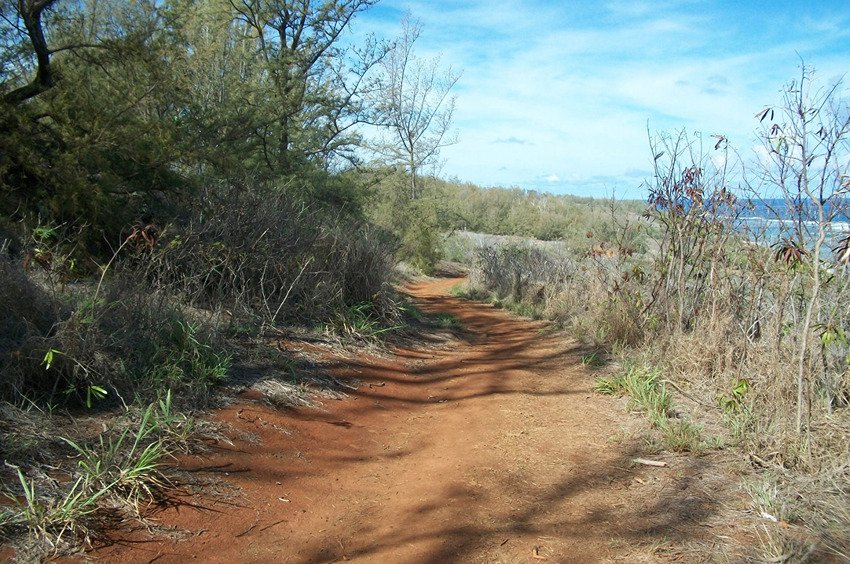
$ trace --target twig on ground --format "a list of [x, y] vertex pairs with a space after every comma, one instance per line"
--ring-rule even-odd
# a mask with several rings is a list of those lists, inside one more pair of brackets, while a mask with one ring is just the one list
[[662, 379], [661, 382], [666, 383], [670, 385], [681, 394], [687, 398], [691, 400], [704, 407], [713, 407], [713, 406], [702, 401], [687, 393], [683, 390], [676, 384], [672, 381], [668, 379]]
[[656, 467], [666, 467], [667, 463], [666, 462], [650, 460], [641, 458], [636, 458], [632, 460], [633, 463]]

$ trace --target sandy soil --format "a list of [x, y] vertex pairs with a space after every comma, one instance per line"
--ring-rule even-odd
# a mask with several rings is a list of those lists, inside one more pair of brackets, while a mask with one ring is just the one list
[[323, 409], [278, 410], [249, 399], [221, 410], [215, 417], [259, 438], [219, 444], [211, 453], [180, 460], [181, 467], [200, 476], [214, 475], [224, 481], [203, 493], [179, 497], [150, 517], [175, 533], [150, 540], [134, 532], [117, 533], [110, 544], [89, 555], [97, 560], [120, 562], [371, 562], [608, 562], [701, 561], [736, 532], [721, 513], [735, 505], [737, 495], [723, 478], [714, 475], [708, 458], [665, 455], [667, 468], [632, 465], [632, 458], [642, 455], [643, 440], [628, 430], [644, 424], [642, 417], [626, 413], [621, 401], [592, 394], [593, 372], [581, 364], [577, 343], [545, 330], [545, 323], [519, 320], [491, 307], [446, 296], [455, 279], [438, 279], [415, 283], [408, 288], [424, 311], [452, 313], [463, 323], [465, 338], [412, 350], [399, 350], [390, 358], [338, 359], [334, 372], [339, 378], [356, 378], [361, 384], [347, 399], [325, 402]]

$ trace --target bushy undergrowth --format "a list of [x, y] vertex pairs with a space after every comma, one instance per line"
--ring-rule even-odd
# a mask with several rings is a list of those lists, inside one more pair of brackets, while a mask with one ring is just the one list
[[391, 303], [383, 299], [394, 264], [394, 257], [386, 235], [352, 217], [308, 208], [299, 204], [282, 191], [247, 191], [235, 196], [211, 200], [210, 205], [185, 222], [167, 227], [152, 251], [139, 257], [137, 268], [144, 269], [155, 284], [181, 296], [194, 306], [214, 310], [227, 310], [232, 319], [248, 316], [270, 325], [296, 321], [323, 320], [359, 303], [374, 302], [381, 313], [391, 314]]
[[[223, 379], [229, 367], [229, 357], [218, 349], [215, 336], [199, 322], [189, 318], [173, 299], [149, 287], [119, 278], [107, 284], [101, 293], [87, 292], [68, 308], [71, 313], [55, 317], [52, 324], [25, 324], [27, 331], [18, 333], [18, 339], [8, 342], [0, 363], [2, 400], [22, 405], [29, 401], [49, 406], [104, 404], [133, 404], [167, 390], [179, 391], [183, 395], [192, 395]], [[28, 318], [33, 304], [22, 301], [7, 303], [7, 309], [13, 318]], [[13, 283], [34, 285], [19, 273]], [[43, 297], [41, 307], [50, 307], [51, 300]]]
[[346, 213], [309, 209], [282, 190], [236, 190], [224, 197], [209, 197], [209, 207], [163, 228], [138, 224], [127, 230], [113, 257], [100, 268], [101, 277], [68, 281], [61, 239], [38, 251], [50, 260], [29, 263], [29, 272], [8, 258], [0, 259], [0, 304], [7, 313], [0, 327], [0, 398], [18, 404], [27, 400], [50, 405], [108, 403], [129, 405], [170, 389], [183, 396], [196, 396], [225, 377], [230, 363], [223, 337], [246, 326], [273, 327], [293, 322], [337, 328], [341, 334], [376, 334], [399, 323], [399, 313], [390, 284], [395, 260], [386, 236]]
[[0, 324], [0, 374], [4, 376], [0, 380], [0, 396], [7, 399], [13, 397], [18, 391], [18, 387], [23, 384], [20, 379], [9, 377], [11, 365], [26, 361], [20, 357], [26, 354], [23, 350], [34, 338], [44, 338], [50, 334], [59, 318], [58, 307], [45, 291], [26, 275], [22, 267], [8, 258], [0, 256], [0, 308], [3, 312], [3, 318]]
[[[0, 504], [0, 533], [23, 542], [25, 554], [38, 554], [73, 547], [106, 523], [109, 512], [137, 512], [136, 503], [153, 497], [166, 483], [161, 464], [191, 431], [192, 420], [174, 411], [171, 403], [196, 409], [207, 404], [213, 387], [226, 380], [232, 364], [233, 337], [242, 338], [246, 326], [256, 335], [292, 324], [321, 327], [348, 338], [376, 339], [402, 322], [397, 301], [390, 285], [395, 257], [385, 235], [350, 214], [319, 207], [312, 209], [280, 190], [245, 190], [221, 198], [209, 198], [208, 205], [163, 226], [139, 223], [126, 229], [112, 255], [93, 269], [79, 269], [72, 253], [74, 242], [61, 236], [62, 230], [46, 228], [35, 234], [24, 256], [0, 256], [0, 400], [0, 428], [5, 432], [1, 455], [18, 469], [0, 474], [0, 483], [12, 504]], [[34, 427], [51, 427], [54, 418], [93, 409], [108, 421], [118, 409], [128, 414], [95, 439], [68, 430], [64, 442], [58, 440], [59, 424], [49, 436], [37, 433]], [[60, 467], [68, 480], [50, 481], [44, 466]], [[34, 426], [19, 433], [10, 431], [20, 426]], [[56, 462], [74, 460], [74, 469]]]

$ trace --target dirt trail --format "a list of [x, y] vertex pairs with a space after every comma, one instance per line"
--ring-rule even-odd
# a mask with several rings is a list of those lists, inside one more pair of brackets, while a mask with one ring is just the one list
[[227, 407], [217, 417], [261, 438], [259, 443], [237, 441], [234, 446], [220, 445], [213, 453], [181, 461], [186, 469], [223, 474], [226, 482], [238, 486], [237, 494], [193, 497], [153, 515], [156, 522], [189, 532], [170, 539], [139, 542], [122, 539], [92, 555], [100, 559], [125, 562], [335, 562], [558, 562], [655, 561], [678, 557], [714, 516], [713, 486], [701, 480], [700, 459], [681, 458], [667, 469], [630, 466], [641, 445], [640, 439], [611, 440], [623, 434], [622, 420], [630, 417], [613, 400], [591, 394], [593, 375], [581, 363], [576, 344], [543, 331], [545, 323], [518, 320], [489, 306], [465, 302], [445, 295], [456, 280], [440, 279], [413, 284], [409, 289], [424, 311], [450, 313], [459, 318], [469, 337], [463, 341], [425, 350], [399, 350], [393, 359], [341, 360], [335, 374], [359, 379], [362, 384], [347, 400], [325, 402], [325, 410], [307, 409], [280, 411], [251, 401]]

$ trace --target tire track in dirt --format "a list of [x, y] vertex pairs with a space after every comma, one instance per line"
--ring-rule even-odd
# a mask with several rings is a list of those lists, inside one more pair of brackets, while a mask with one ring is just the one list
[[545, 332], [546, 323], [517, 319], [488, 305], [471, 303], [447, 296], [448, 289], [459, 280], [441, 279], [413, 283], [407, 289], [424, 311], [452, 313], [460, 320], [469, 338], [446, 346], [396, 351], [392, 358], [337, 359], [331, 368], [339, 378], [356, 378], [362, 385], [345, 400], [327, 402], [324, 409], [277, 410], [259, 403], [246, 401], [220, 410], [215, 417], [260, 438], [258, 443], [243, 441], [218, 445], [211, 454], [181, 459], [183, 469], [220, 476], [239, 489], [237, 494], [185, 496], [152, 516], [157, 522], [185, 533], [148, 541], [135, 532], [116, 534], [111, 545], [92, 553], [93, 558], [125, 562], [337, 562], [556, 562], [657, 561], [681, 557], [682, 547], [705, 542], [715, 525], [722, 486], [707, 477], [704, 459], [680, 457], [668, 468], [631, 467], [630, 460], [640, 454], [640, 439], [611, 440], [623, 434], [626, 415], [618, 401], [591, 394], [593, 376], [580, 362], [580, 349], [573, 341]]

